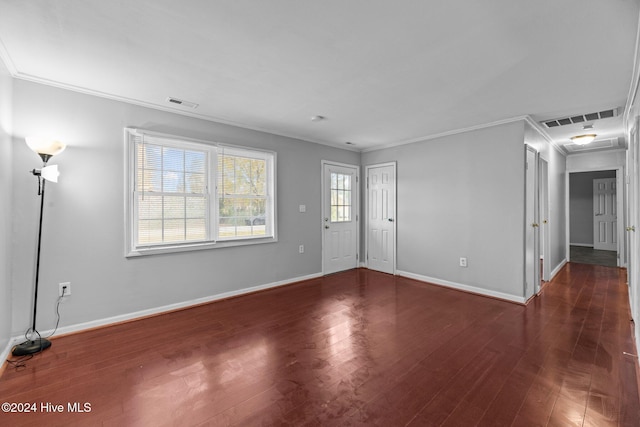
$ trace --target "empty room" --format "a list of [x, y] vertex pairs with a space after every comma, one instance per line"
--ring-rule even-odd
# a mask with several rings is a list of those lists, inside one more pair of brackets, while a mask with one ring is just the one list
[[640, 415], [638, 342], [640, 337], [640, 88], [639, 2], [635, 0], [513, 2], [508, 0], [441, 2], [411, 1], [203, 1], [0, 0], [0, 424], [20, 426], [266, 426], [639, 426]]

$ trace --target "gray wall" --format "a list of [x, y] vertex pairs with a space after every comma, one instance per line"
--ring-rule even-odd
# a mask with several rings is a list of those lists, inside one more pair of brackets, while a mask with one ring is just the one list
[[567, 260], [567, 254], [566, 241], [568, 232], [566, 222], [566, 174], [567, 168], [566, 161], [566, 157], [555, 149], [550, 149], [549, 172], [549, 193], [550, 216], [549, 220], [550, 228], [550, 248], [551, 252], [550, 267], [552, 272], [559, 269]]
[[[524, 210], [524, 121], [488, 128], [391, 148], [363, 153], [362, 166], [397, 160], [397, 266], [400, 271], [523, 298], [524, 245], [523, 232]], [[459, 267], [459, 257], [468, 257], [468, 268]]]
[[[13, 89], [13, 141], [3, 146], [14, 172], [38, 167], [41, 161], [24, 145], [24, 136], [35, 134], [55, 135], [70, 144], [66, 151], [52, 161], [61, 167], [60, 183], [47, 186], [38, 328], [43, 331], [53, 327], [58, 282], [71, 281], [73, 294], [61, 307], [63, 327], [106, 319], [321, 273], [320, 183], [321, 160], [367, 165], [397, 160], [398, 170], [398, 270], [519, 298], [523, 296], [524, 143], [529, 130], [525, 122], [517, 122], [362, 154], [183, 116], [24, 81], [5, 79]], [[278, 215], [279, 239], [278, 243], [126, 259], [124, 255], [124, 127], [136, 127], [195, 138], [268, 149], [278, 152]], [[5, 303], [13, 316], [2, 325], [14, 335], [20, 335], [29, 326], [38, 209], [35, 179], [28, 173], [15, 173], [12, 183], [0, 188], [13, 219], [11, 252], [5, 245], [3, 261], [6, 276], [11, 275], [13, 294], [7, 285]], [[564, 188], [564, 158], [553, 150], [548, 153], [551, 186]], [[552, 191], [552, 208], [559, 219], [563, 213], [564, 190]], [[560, 245], [552, 244], [553, 261], [560, 263]], [[457, 266], [459, 257], [468, 257], [468, 269]], [[307, 204], [307, 213], [298, 213], [298, 204]], [[553, 234], [563, 234], [562, 221], [555, 221], [559, 227]], [[305, 245], [305, 254], [297, 254], [300, 243]]]
[[593, 246], [594, 242], [593, 227], [593, 180], [604, 178], [616, 178], [616, 170], [610, 171], [602, 171], [571, 173], [569, 174], [570, 200], [570, 244]]
[[13, 179], [12, 156], [11, 131], [12, 91], [13, 81], [5, 67], [2, 61], [0, 61], [0, 354], [7, 345], [11, 336], [11, 314], [12, 310], [11, 301], [12, 296], [11, 281], [11, 231], [12, 209], [12, 183]]
[[[25, 146], [24, 136], [34, 134], [55, 135], [69, 144], [67, 150], [49, 163], [59, 165], [61, 172], [59, 183], [47, 185], [38, 318], [38, 329], [47, 330], [54, 326], [54, 307], [59, 282], [71, 281], [73, 295], [61, 305], [62, 326], [108, 318], [320, 273], [321, 269], [320, 187], [321, 159], [360, 164], [358, 153], [169, 113], [20, 80], [14, 80], [13, 151], [14, 176], [12, 278], [15, 287], [13, 295], [13, 335], [19, 335], [28, 327], [38, 211], [35, 178], [25, 172], [40, 165], [38, 157]], [[130, 126], [201, 139], [273, 150], [277, 152], [277, 181], [279, 242], [275, 243], [126, 259], [124, 255], [124, 153], [123, 128]], [[298, 213], [299, 204], [307, 204], [307, 213]], [[305, 244], [305, 254], [298, 254], [299, 244]], [[0, 190], [6, 197], [7, 185]]]

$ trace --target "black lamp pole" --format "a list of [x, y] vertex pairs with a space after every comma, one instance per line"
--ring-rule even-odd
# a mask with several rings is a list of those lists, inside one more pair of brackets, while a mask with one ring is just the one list
[[[12, 356], [22, 356], [40, 352], [50, 347], [51, 343], [48, 339], [42, 338], [36, 328], [37, 304], [39, 277], [40, 259], [43, 215], [45, 188], [46, 180], [41, 178], [41, 171], [35, 169], [31, 172], [38, 177], [39, 186], [38, 193], [41, 199], [37, 251], [35, 277], [34, 294], [33, 313], [32, 326], [30, 330], [27, 334], [31, 333], [31, 338], [27, 337], [27, 341], [15, 346], [12, 352]], [[45, 167], [49, 156], [47, 158], [43, 158]]]

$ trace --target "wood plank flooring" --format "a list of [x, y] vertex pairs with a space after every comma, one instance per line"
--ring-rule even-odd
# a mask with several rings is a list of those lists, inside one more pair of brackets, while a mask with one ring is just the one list
[[617, 266], [618, 254], [616, 251], [602, 250], [597, 250], [590, 247], [570, 246], [570, 256], [571, 262], [577, 263], [601, 265], [615, 267]]
[[[353, 270], [292, 285], [141, 320], [57, 338], [50, 349], [28, 361], [25, 369], [17, 370], [8, 366], [0, 379], [0, 402], [36, 403], [37, 413], [0, 414], [0, 425], [25, 426], [201, 426], [254, 425], [307, 426], [640, 426], [640, 405], [636, 372], [638, 360], [622, 352], [637, 354], [632, 337], [624, 269], [569, 263], [527, 307], [361, 269]], [[89, 404], [91, 412], [69, 413], [68, 403]], [[63, 413], [46, 413], [41, 406], [47, 403], [64, 405]]]

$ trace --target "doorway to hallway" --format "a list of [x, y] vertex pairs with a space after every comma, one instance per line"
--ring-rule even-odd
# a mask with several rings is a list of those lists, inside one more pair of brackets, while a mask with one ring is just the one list
[[[619, 230], [617, 228], [617, 222], [622, 223], [622, 214], [618, 219], [617, 216], [620, 211], [616, 182], [617, 178], [617, 170], [595, 170], [582, 172], [573, 172], [569, 174], [569, 245], [567, 254], [570, 262], [611, 266], [620, 266]], [[599, 197], [596, 183], [613, 182], [613, 192], [610, 197]], [[603, 244], [603, 240], [608, 244]], [[604, 217], [605, 221], [601, 221]]]

